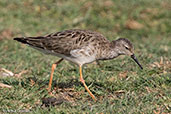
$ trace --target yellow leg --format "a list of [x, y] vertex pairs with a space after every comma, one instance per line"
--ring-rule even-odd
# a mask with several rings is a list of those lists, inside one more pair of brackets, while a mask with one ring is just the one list
[[51, 91], [51, 87], [52, 83], [53, 75], [55, 69], [58, 64], [63, 61], [63, 58], [61, 59], [52, 65], [51, 73], [49, 82], [48, 91], [49, 93]]
[[82, 66], [79, 66], [80, 72], [80, 80], [83, 84], [85, 88], [94, 101], [96, 101], [96, 99], [94, 95], [92, 93], [88, 88], [83, 78], [82, 73]]

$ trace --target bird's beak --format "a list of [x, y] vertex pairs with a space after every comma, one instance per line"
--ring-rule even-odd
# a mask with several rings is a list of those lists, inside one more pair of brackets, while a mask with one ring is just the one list
[[138, 65], [142, 70], [143, 68], [139, 62], [138, 61], [135, 55], [133, 54], [132, 53], [131, 57]]

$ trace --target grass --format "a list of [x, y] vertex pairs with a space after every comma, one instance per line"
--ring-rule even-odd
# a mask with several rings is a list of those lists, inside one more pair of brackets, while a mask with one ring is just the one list
[[[15, 112], [20, 113], [29, 111], [29, 113], [57, 113], [124, 113], [131, 113], [150, 114], [159, 112], [163, 114], [170, 113], [171, 107], [171, 39], [171, 22], [170, 20], [171, 16], [170, 9], [171, 3], [167, 0], [154, 0], [156, 1], [146, 0], [137, 1], [133, 0], [127, 1], [122, 0], [118, 1], [114, 0], [106, 0], [108, 1], [98, 0], [94, 1], [88, 0], [76, 0], [72, 1], [66, 0], [50, 0], [46, 1], [32, 0], [5, 0], [0, 2], [0, 68], [5, 68], [17, 74], [25, 70], [27, 70], [26, 74], [22, 74], [20, 78], [15, 77], [4, 77], [0, 75], [0, 82], [6, 84], [11, 85], [12, 89], [4, 88], [0, 88], [0, 113], [11, 112]], [[24, 36], [34, 36], [45, 35], [49, 33], [71, 28], [90, 29], [104, 34], [109, 40], [113, 40], [119, 37], [127, 37], [134, 43], [135, 53], [140, 62], [143, 66], [145, 70], [140, 70], [136, 64], [128, 57], [122, 56], [114, 60], [101, 62], [102, 67], [93, 64], [87, 65], [84, 69], [84, 75], [87, 85], [90, 85], [90, 90], [94, 93], [98, 100], [98, 102], [93, 102], [79, 81], [79, 76], [78, 67], [71, 64], [65, 61], [60, 64], [55, 71], [53, 83], [53, 92], [57, 99], [60, 95], [66, 96], [68, 100], [60, 105], [53, 107], [46, 108], [41, 106], [41, 98], [49, 96], [45, 88], [46, 88], [48, 84], [51, 65], [59, 59], [59, 58], [43, 54], [31, 48], [16, 42], [12, 40], [13, 37]]]

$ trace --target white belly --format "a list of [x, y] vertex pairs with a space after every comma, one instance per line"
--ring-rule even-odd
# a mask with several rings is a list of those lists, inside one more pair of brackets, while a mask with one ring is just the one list
[[82, 65], [90, 63], [96, 60], [95, 55], [96, 54], [89, 56], [74, 56], [76, 57], [71, 56], [67, 56], [62, 54], [56, 53], [52, 51], [42, 49], [34, 47], [32, 47], [46, 54], [48, 54], [62, 58], [64, 58], [64, 59], [72, 62], [78, 65]]
[[72, 57], [67, 57], [63, 58], [65, 59], [79, 65], [82, 65], [94, 62], [96, 60], [95, 57], [91, 56], [89, 57], [76, 57], [78, 58]]

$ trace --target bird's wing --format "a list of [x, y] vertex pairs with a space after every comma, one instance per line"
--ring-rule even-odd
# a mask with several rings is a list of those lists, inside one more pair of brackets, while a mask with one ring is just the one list
[[89, 45], [82, 47], [78, 49], [71, 50], [70, 52], [71, 56], [76, 58], [81, 57], [89, 57], [95, 55], [96, 55], [96, 53], [95, 48], [90, 45]]
[[13, 39], [23, 43], [27, 44], [33, 47], [53, 52], [66, 55], [70, 55], [72, 50], [80, 49], [85, 46], [90, 44], [93, 40], [98, 40], [98, 38], [102, 38], [106, 39], [101, 34], [94, 32], [82, 30], [76, 29], [71, 29], [73, 30], [68, 30], [60, 32], [50, 34], [45, 36], [35, 37], [27, 37], [19, 38], [15, 38]]

